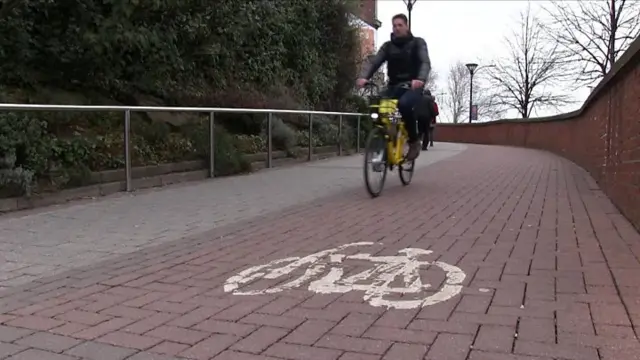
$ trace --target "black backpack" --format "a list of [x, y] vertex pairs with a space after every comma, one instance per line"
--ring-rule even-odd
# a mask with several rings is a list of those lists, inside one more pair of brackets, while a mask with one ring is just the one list
[[435, 114], [435, 110], [434, 101], [433, 97], [429, 96], [423, 96], [414, 109], [414, 113], [418, 118], [430, 120], [434, 117], [439, 114]]

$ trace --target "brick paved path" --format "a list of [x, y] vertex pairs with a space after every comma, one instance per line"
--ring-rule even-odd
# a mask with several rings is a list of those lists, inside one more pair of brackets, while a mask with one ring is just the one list
[[[91, 264], [119, 255], [133, 252], [151, 246], [177, 240], [186, 236], [192, 236], [240, 221], [353, 189], [363, 192], [361, 155], [326, 160], [242, 176], [217, 179], [130, 194], [121, 194], [69, 206], [56, 207], [24, 214], [0, 217], [0, 289], [25, 284], [42, 276], [60, 273], [78, 266]], [[454, 155], [465, 149], [465, 145], [441, 143], [426, 155], [419, 158], [418, 166], [423, 167]]]
[[[640, 347], [636, 335], [640, 321], [640, 236], [607, 200], [583, 170], [551, 154], [522, 149], [470, 145], [469, 150], [419, 171], [410, 188], [389, 187], [381, 198], [370, 200], [359, 190], [351, 190], [236, 225], [221, 227], [201, 236], [166, 243], [49, 278], [40, 279], [0, 297], [0, 358], [25, 359], [230, 359], [353, 360], [357, 359], [500, 360], [545, 360], [640, 359]], [[289, 256], [299, 256], [357, 241], [381, 242], [368, 250], [377, 255], [391, 255], [408, 246], [434, 251], [426, 258], [458, 265], [466, 274], [462, 293], [447, 301], [415, 310], [387, 310], [367, 304], [359, 291], [340, 294], [316, 294], [303, 287], [269, 295], [235, 296], [224, 292], [222, 286], [227, 278], [246, 268]], [[430, 269], [422, 273], [423, 280], [438, 288], [445, 276]], [[363, 269], [364, 263], [349, 259], [342, 264], [349, 274]], [[260, 279], [251, 288], [275, 284]]]

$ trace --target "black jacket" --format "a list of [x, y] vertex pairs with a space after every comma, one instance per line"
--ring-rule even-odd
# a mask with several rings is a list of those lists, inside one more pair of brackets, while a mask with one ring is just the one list
[[416, 105], [414, 109], [415, 114], [418, 118], [428, 120], [426, 121], [431, 122], [433, 118], [438, 115], [435, 113], [434, 98], [428, 95], [424, 95], [420, 101]]
[[419, 80], [426, 82], [431, 69], [431, 65], [427, 45], [424, 39], [410, 35], [404, 38], [398, 38], [391, 34], [391, 40], [384, 43], [375, 56], [366, 62], [361, 72], [360, 78], [370, 79], [385, 61], [387, 62], [387, 73], [389, 77], [389, 85], [393, 85], [414, 80]]

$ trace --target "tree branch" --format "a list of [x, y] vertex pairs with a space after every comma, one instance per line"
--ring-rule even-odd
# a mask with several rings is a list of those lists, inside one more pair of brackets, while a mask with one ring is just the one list
[[[463, 63], [458, 62], [450, 66], [448, 74], [446, 92], [442, 98], [442, 108], [451, 118], [454, 123], [467, 121], [469, 113], [470, 77], [469, 71]], [[494, 94], [486, 84], [481, 72], [474, 75], [473, 92], [473, 104], [478, 106], [478, 120], [499, 118], [505, 112], [504, 108], [494, 99]]]
[[552, 7], [544, 8], [551, 21], [543, 27], [549, 39], [559, 46], [560, 50], [563, 54], [565, 63], [576, 62], [581, 64], [571, 73], [575, 78], [575, 83], [579, 85], [589, 85], [601, 79], [611, 70], [613, 64], [628, 47], [632, 41], [640, 35], [640, 2], [623, 0], [592, 0], [578, 2], [552, 1]]
[[567, 77], [567, 67], [569, 63], [563, 60], [567, 53], [560, 50], [558, 45], [549, 44], [545, 41], [543, 25], [531, 12], [530, 8], [521, 14], [520, 29], [509, 38], [505, 38], [505, 42], [509, 49], [509, 55], [505, 58], [499, 59], [488, 73], [489, 80], [496, 92], [494, 96], [497, 105], [518, 111], [521, 117], [528, 118], [537, 108], [552, 107], [558, 107], [566, 104], [571, 101], [568, 95], [553, 93], [548, 89], [558, 87]]

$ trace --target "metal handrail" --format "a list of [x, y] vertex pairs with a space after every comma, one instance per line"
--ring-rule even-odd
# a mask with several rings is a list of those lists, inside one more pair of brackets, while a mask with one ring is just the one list
[[366, 116], [367, 114], [358, 113], [275, 109], [220, 108], [210, 107], [196, 107], [132, 106], [90, 105], [67, 105], [45, 104], [24, 104], [0, 103], [0, 111], [66, 111], [107, 112], [124, 112], [124, 147], [126, 192], [132, 191], [132, 174], [130, 140], [131, 112], [172, 112], [209, 113], [209, 140], [210, 146], [209, 169], [209, 177], [214, 178], [215, 138], [215, 113], [242, 113], [265, 114], [267, 118], [267, 168], [272, 168], [272, 122], [273, 114], [293, 114], [309, 116], [309, 134], [308, 161], [311, 161], [313, 153], [312, 135], [313, 125], [313, 115], [333, 115], [339, 117], [338, 154], [342, 155], [342, 144], [340, 140], [342, 136], [343, 116], [357, 116], [356, 151], [360, 152], [360, 140], [361, 116]]
[[367, 114], [343, 112], [332, 112], [322, 111], [300, 110], [270, 109], [229, 108], [203, 107], [175, 107], [133, 106], [87, 105], [67, 105], [45, 104], [22, 104], [0, 103], [0, 110], [29, 111], [106, 111], [113, 112], [122, 111], [145, 112], [195, 112], [208, 113], [212, 112], [221, 113], [259, 113], [266, 114], [270, 113], [287, 114], [299, 114], [304, 115], [308, 114], [317, 115], [335, 115], [362, 116]]

